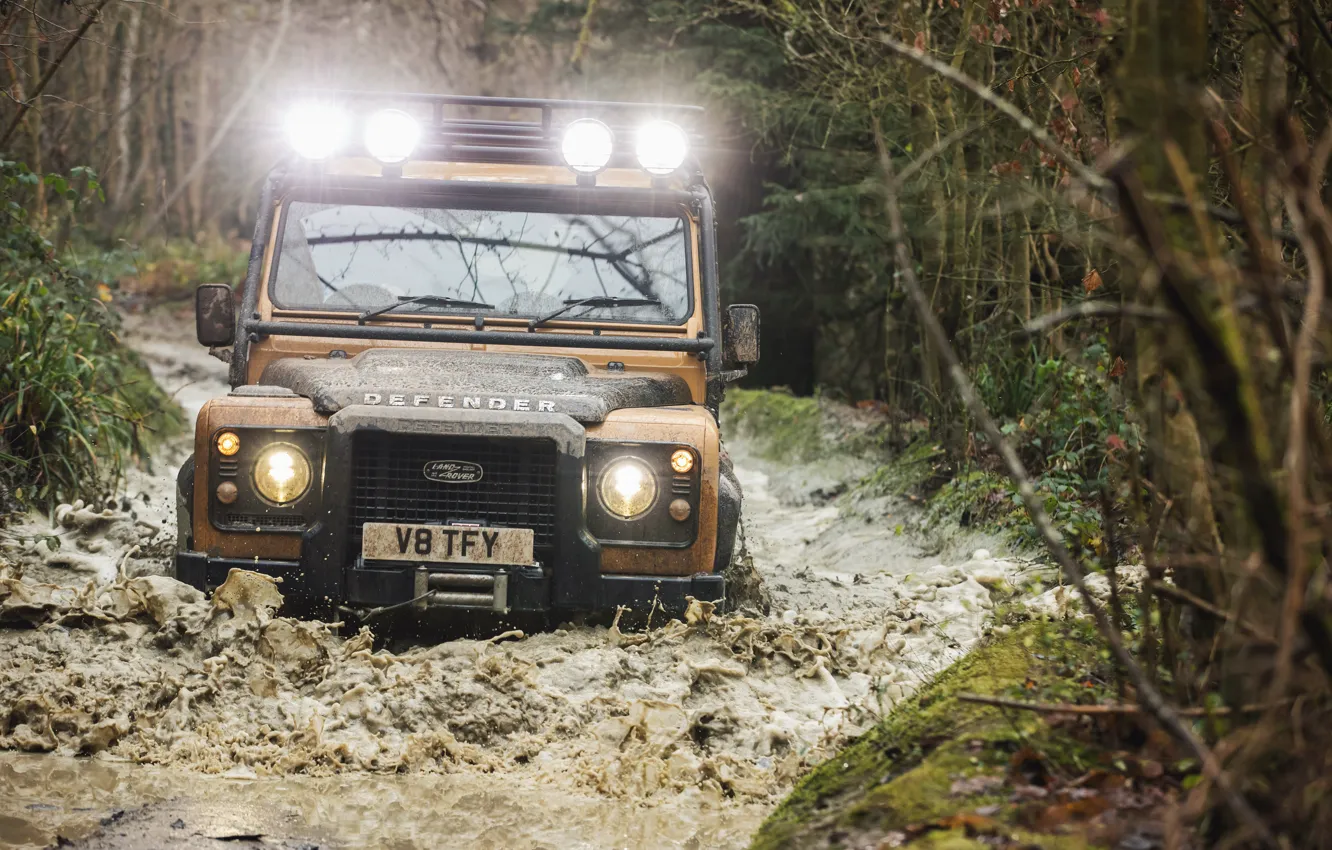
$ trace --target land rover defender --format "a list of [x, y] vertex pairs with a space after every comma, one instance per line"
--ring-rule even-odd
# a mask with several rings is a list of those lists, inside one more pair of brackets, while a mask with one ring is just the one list
[[207, 284], [195, 294], [198, 340], [230, 365], [231, 393], [205, 403], [197, 419], [193, 456], [179, 471], [177, 577], [203, 590], [219, 586], [233, 567], [281, 576], [284, 595], [319, 610], [454, 609], [537, 612], [684, 609], [688, 599], [721, 601], [740, 511], [740, 491], [721, 445], [717, 417], [725, 386], [758, 359], [758, 314], [750, 304], [720, 309], [712, 197], [693, 150], [698, 107], [508, 98], [325, 92], [295, 103], [284, 129], [293, 151], [266, 179], [240, 307], [228, 285]]

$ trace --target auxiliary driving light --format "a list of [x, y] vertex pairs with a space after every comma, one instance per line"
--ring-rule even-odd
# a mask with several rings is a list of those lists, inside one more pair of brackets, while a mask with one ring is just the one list
[[253, 470], [253, 479], [256, 488], [265, 499], [277, 504], [289, 503], [304, 495], [311, 481], [311, 468], [308, 458], [294, 445], [283, 443], [275, 443], [268, 446], [260, 453]]
[[239, 451], [240, 445], [240, 438], [236, 433], [229, 431], [224, 431], [217, 436], [216, 443], [217, 448], [220, 454], [227, 457], [233, 456]]
[[681, 475], [689, 473], [693, 469], [694, 463], [694, 457], [692, 452], [686, 449], [677, 449], [672, 453], [670, 461], [671, 466], [674, 472]]
[[643, 462], [634, 458], [624, 458], [611, 463], [601, 475], [598, 491], [602, 504], [613, 514], [623, 519], [632, 519], [646, 512], [656, 500], [657, 484], [655, 475]]
[[410, 157], [421, 137], [421, 128], [417, 120], [405, 112], [394, 109], [388, 109], [379, 112], [370, 117], [365, 127], [364, 141], [368, 152], [376, 159], [385, 164], [401, 163]]
[[294, 107], [286, 117], [284, 127], [288, 141], [296, 152], [304, 158], [312, 160], [322, 160], [329, 157], [345, 145], [349, 135], [351, 123], [350, 117], [346, 111], [334, 105], [319, 103], [305, 103]]
[[609, 127], [600, 121], [593, 119], [579, 119], [569, 124], [564, 133], [561, 145], [561, 153], [566, 164], [574, 171], [581, 174], [594, 174], [605, 168], [611, 158], [613, 147], [613, 136]]
[[667, 176], [678, 170], [685, 161], [689, 149], [688, 137], [684, 130], [671, 122], [659, 120], [643, 125], [638, 131], [636, 147], [636, 153], [639, 163], [645, 171], [656, 176]]

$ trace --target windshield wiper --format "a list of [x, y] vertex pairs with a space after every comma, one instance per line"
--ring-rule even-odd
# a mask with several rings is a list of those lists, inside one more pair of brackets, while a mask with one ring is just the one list
[[419, 303], [437, 306], [482, 309], [495, 309], [493, 304], [453, 298], [445, 296], [427, 294], [415, 296], [399, 296], [397, 303], [380, 308], [364, 311], [358, 316], [358, 324], [363, 325], [370, 319], [408, 304]]
[[654, 298], [623, 298], [611, 296], [596, 296], [580, 299], [566, 299], [562, 308], [532, 320], [528, 324], [529, 333], [544, 324], [580, 306], [594, 309], [607, 308], [646, 306], [660, 306], [661, 300]]

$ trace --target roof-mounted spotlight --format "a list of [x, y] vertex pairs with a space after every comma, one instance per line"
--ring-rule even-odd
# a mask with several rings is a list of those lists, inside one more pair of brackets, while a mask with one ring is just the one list
[[610, 161], [613, 149], [613, 135], [609, 127], [600, 121], [586, 118], [574, 121], [566, 127], [561, 143], [561, 152], [564, 160], [570, 169], [581, 175], [594, 175], [604, 169]]
[[288, 141], [297, 154], [309, 160], [325, 160], [345, 146], [350, 132], [351, 122], [349, 114], [341, 108], [331, 104], [313, 102], [296, 105], [287, 115], [284, 122], [284, 129]]
[[636, 141], [636, 154], [641, 167], [650, 174], [659, 177], [667, 176], [677, 171], [683, 164], [688, 154], [689, 146], [688, 136], [682, 128], [670, 122], [662, 120], [654, 120], [640, 127]]
[[417, 120], [405, 112], [394, 109], [386, 109], [376, 113], [369, 118], [365, 126], [364, 140], [367, 151], [377, 160], [386, 164], [398, 164], [408, 160], [421, 139], [421, 126]]

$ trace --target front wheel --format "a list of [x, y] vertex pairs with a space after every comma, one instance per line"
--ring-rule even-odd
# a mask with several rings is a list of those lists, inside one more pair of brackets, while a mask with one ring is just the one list
[[[177, 477], [176, 500], [176, 510], [177, 528], [176, 547], [177, 551], [193, 551], [192, 524], [192, 512], [195, 468], [193, 454], [182, 465]], [[177, 577], [175, 559], [173, 558], [171, 570], [173, 577]]]

